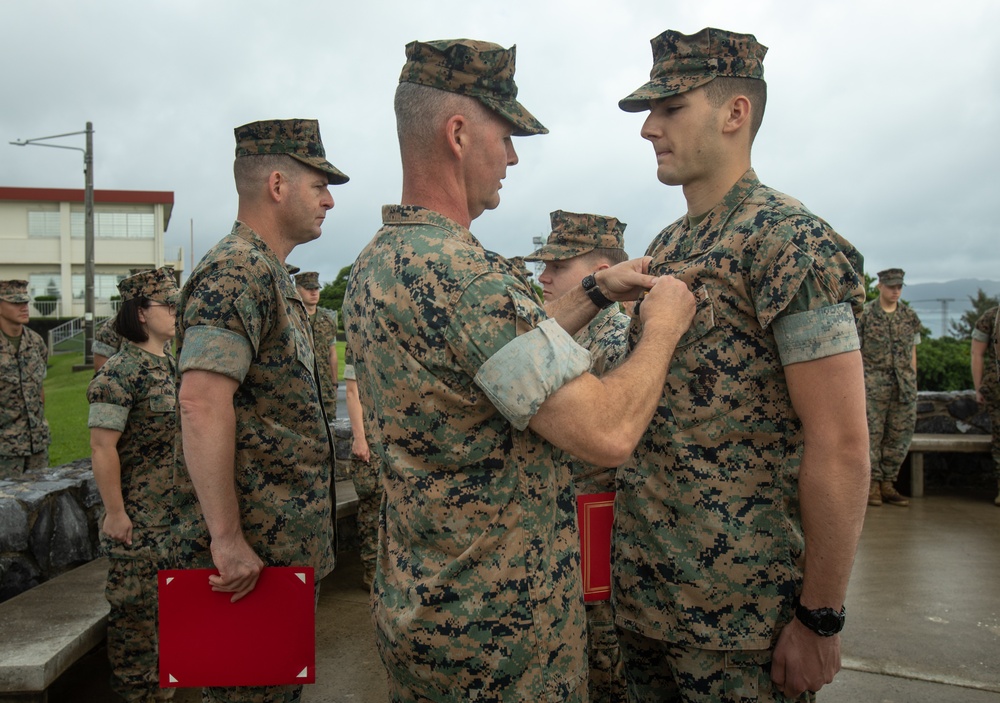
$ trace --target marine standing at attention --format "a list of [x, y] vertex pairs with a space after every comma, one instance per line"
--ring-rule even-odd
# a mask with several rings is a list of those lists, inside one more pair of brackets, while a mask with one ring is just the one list
[[864, 365], [866, 394], [866, 408], [870, 447], [871, 477], [868, 505], [878, 506], [884, 503], [905, 507], [910, 503], [894, 486], [902, 464], [907, 455], [916, 424], [917, 380], [917, 347], [921, 340], [921, 323], [915, 312], [900, 299], [905, 274], [902, 269], [892, 268], [878, 272], [878, 298], [867, 303], [858, 321], [858, 331]]
[[[343, 311], [363, 405], [372, 402], [384, 467], [379, 553], [372, 599], [378, 647], [388, 673], [390, 700], [585, 701], [586, 695], [585, 628], [574, 495], [569, 467], [554, 458], [555, 447], [570, 449], [586, 461], [612, 467], [625, 459], [648, 423], [676, 341], [687, 327], [694, 304], [690, 292], [674, 279], [647, 277], [642, 259], [600, 271], [545, 308], [516, 265], [482, 246], [469, 230], [473, 220], [499, 204], [501, 181], [518, 160], [511, 137], [547, 131], [516, 99], [513, 50], [486, 42], [463, 39], [410, 43], [394, 103], [404, 172], [401, 204], [383, 207], [383, 226], [359, 256], [349, 280]], [[645, 334], [630, 360], [600, 380], [588, 373], [591, 355], [570, 336], [617, 299], [633, 299], [646, 289]]]
[[[751, 146], [763, 116], [766, 93], [762, 63], [766, 50], [753, 36], [708, 27], [690, 36], [669, 29], [652, 40], [653, 62], [650, 80], [618, 103], [627, 112], [648, 112], [640, 133], [652, 145], [659, 182], [682, 187], [688, 212], [656, 236], [647, 251], [652, 274], [674, 276], [688, 284], [698, 299], [694, 322], [677, 347], [652, 421], [631, 458], [619, 469], [615, 511], [612, 595], [631, 700], [709, 702], [744, 698], [757, 701], [807, 700], [839, 671], [845, 594], [864, 517], [869, 476], [863, 371], [855, 321], [864, 300], [862, 258], [853, 246], [798, 201], [761, 183], [751, 166]], [[630, 348], [646, 335], [645, 319], [633, 318]]]
[[[174, 542], [179, 568], [215, 567], [219, 574], [208, 579], [214, 590], [232, 593], [234, 602], [253, 590], [263, 566], [313, 566], [316, 585], [334, 566], [333, 462], [332, 439], [322, 409], [308, 316], [284, 261], [296, 246], [319, 238], [327, 212], [335, 205], [328, 186], [345, 183], [348, 177], [327, 161], [316, 120], [263, 120], [236, 128], [235, 181], [240, 203], [233, 230], [202, 258], [181, 291], [178, 308], [179, 398], [183, 461], [178, 464], [175, 495], [179, 515]], [[203, 689], [204, 701], [284, 702], [300, 700], [301, 686]]]

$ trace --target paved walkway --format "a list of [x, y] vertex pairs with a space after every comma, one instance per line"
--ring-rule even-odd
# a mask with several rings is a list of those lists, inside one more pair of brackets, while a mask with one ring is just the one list
[[[992, 496], [948, 495], [915, 499], [909, 509], [885, 506], [869, 510], [848, 597], [848, 624], [843, 637], [844, 672], [818, 695], [819, 703], [1000, 703], [1000, 509], [992, 505]], [[305, 703], [385, 703], [384, 675], [378, 658], [357, 554], [342, 554], [340, 567], [323, 582], [317, 615], [317, 684], [305, 687]], [[106, 660], [102, 671], [91, 662], [85, 682], [73, 684], [71, 697], [50, 696], [50, 703], [83, 703], [108, 700], [99, 693], [88, 696], [106, 674]], [[199, 698], [194, 691], [184, 690], [174, 699], [179, 703], [195, 703]]]

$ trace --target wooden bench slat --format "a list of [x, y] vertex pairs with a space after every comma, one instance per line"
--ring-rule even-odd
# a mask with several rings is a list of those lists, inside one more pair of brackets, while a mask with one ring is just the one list
[[915, 434], [909, 447], [911, 478], [911, 497], [922, 497], [924, 493], [924, 459], [923, 454], [927, 452], [949, 452], [972, 453], [989, 452], [991, 448], [992, 435], [982, 434]]

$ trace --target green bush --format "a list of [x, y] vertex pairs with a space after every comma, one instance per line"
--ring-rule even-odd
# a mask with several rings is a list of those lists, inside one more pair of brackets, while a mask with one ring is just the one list
[[922, 343], [917, 346], [918, 367], [918, 389], [928, 391], [951, 391], [971, 389], [973, 387], [970, 363], [970, 341], [956, 339], [951, 337], [931, 338], [924, 337]]

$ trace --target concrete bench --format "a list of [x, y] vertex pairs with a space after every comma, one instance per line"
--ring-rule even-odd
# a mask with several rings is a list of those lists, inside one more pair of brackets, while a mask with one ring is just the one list
[[933, 452], [986, 453], [990, 452], [991, 444], [991, 436], [987, 434], [915, 434], [911, 442], [909, 449], [911, 477], [911, 497], [920, 497], [924, 496], [924, 453]]
[[[105, 640], [109, 607], [104, 594], [108, 563], [106, 558], [99, 558], [47, 581], [0, 604], [0, 703], [47, 703], [47, 690], [56, 679], [78, 660]], [[336, 516], [337, 520], [357, 514], [358, 498], [351, 480], [336, 482]]]
[[104, 596], [104, 590], [108, 564], [106, 558], [100, 558], [43, 583], [0, 604], [0, 701], [11, 701], [44, 703], [47, 699], [46, 690], [53, 681], [81, 657], [105, 639], [109, 606]]

